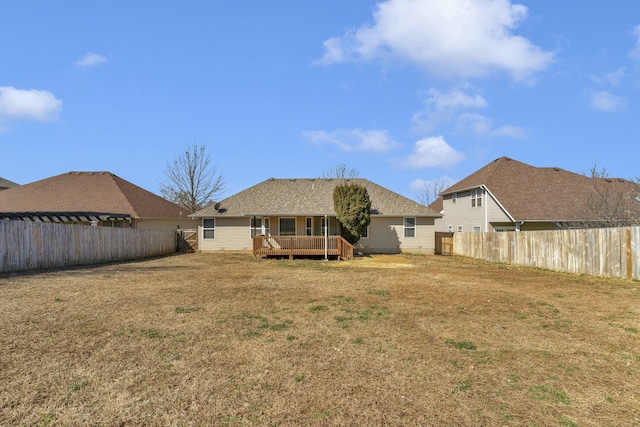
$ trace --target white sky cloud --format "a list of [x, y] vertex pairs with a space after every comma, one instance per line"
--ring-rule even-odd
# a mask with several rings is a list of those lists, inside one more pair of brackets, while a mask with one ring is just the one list
[[420, 140], [415, 143], [412, 154], [399, 162], [403, 166], [407, 168], [413, 169], [430, 168], [442, 166], [450, 166], [455, 164], [464, 159], [464, 155], [453, 148], [446, 142], [442, 136], [426, 137]]
[[633, 49], [629, 52], [629, 56], [634, 59], [636, 60], [640, 60], [640, 25], [638, 25], [634, 28], [633, 32], [636, 38], [636, 43]]
[[422, 132], [429, 132], [444, 124], [451, 122], [454, 118], [460, 109], [478, 109], [486, 107], [488, 104], [484, 98], [480, 95], [473, 95], [466, 93], [459, 89], [454, 89], [447, 93], [432, 88], [427, 91], [426, 104], [426, 108], [413, 115], [412, 122], [416, 129]]
[[459, 115], [457, 123], [457, 130], [460, 132], [470, 132], [476, 135], [483, 136], [500, 136], [516, 138], [523, 138], [525, 135], [525, 131], [521, 127], [511, 126], [510, 125], [494, 128], [492, 119], [478, 114], [467, 113]]
[[302, 132], [304, 136], [315, 144], [320, 146], [326, 143], [334, 145], [338, 147], [344, 151], [351, 152], [359, 151], [364, 152], [385, 152], [399, 145], [396, 141], [391, 138], [387, 131], [381, 130], [365, 130], [357, 128], [352, 130], [339, 129], [331, 132], [321, 131], [308, 131]]
[[317, 63], [326, 65], [346, 61], [385, 59], [400, 60], [417, 65], [438, 76], [467, 78], [484, 77], [497, 70], [506, 72], [518, 81], [527, 81], [537, 72], [546, 68], [554, 58], [554, 54], [543, 50], [527, 39], [513, 33], [519, 24], [527, 18], [528, 10], [525, 6], [513, 3], [509, 0], [388, 0], [378, 4], [374, 14], [374, 24], [363, 26], [340, 37], [333, 37], [324, 42], [325, 54]]
[[439, 127], [453, 122], [458, 133], [469, 133], [485, 136], [503, 136], [521, 138], [525, 135], [524, 129], [514, 126], [504, 126], [496, 128], [493, 127], [492, 119], [482, 115], [466, 111], [482, 109], [488, 106], [488, 103], [482, 95], [468, 93], [458, 88], [452, 90], [448, 92], [442, 92], [434, 88], [427, 90], [426, 108], [413, 115], [412, 120], [415, 130], [425, 133], [434, 131]]
[[613, 86], [618, 86], [627, 74], [625, 68], [621, 68], [617, 70], [603, 75], [594, 75], [590, 77], [592, 81], [598, 84], [607, 84]]
[[426, 188], [435, 188], [445, 190], [456, 182], [452, 177], [448, 176], [443, 176], [433, 180], [426, 180], [419, 178], [415, 179], [410, 183], [409, 188], [413, 191], [417, 193], [424, 190]]
[[614, 95], [609, 92], [605, 91], [599, 91], [592, 94], [590, 101], [590, 106], [596, 110], [613, 112], [625, 107], [627, 102], [625, 98]]
[[109, 61], [103, 56], [99, 54], [92, 52], [87, 52], [82, 58], [75, 62], [75, 66], [82, 68], [88, 68], [98, 66]]
[[5, 122], [19, 120], [48, 121], [53, 121], [57, 118], [62, 108], [62, 101], [58, 99], [49, 91], [32, 89], [28, 90], [17, 89], [9, 86], [7, 87], [0, 87], [0, 125]]

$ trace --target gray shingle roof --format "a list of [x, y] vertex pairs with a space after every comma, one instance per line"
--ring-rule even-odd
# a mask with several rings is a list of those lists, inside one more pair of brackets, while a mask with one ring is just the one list
[[[576, 219], [576, 215], [587, 211], [585, 204], [596, 188], [624, 195], [629, 209], [640, 210], [640, 204], [634, 200], [633, 196], [638, 194], [638, 186], [631, 181], [618, 178], [593, 178], [571, 172], [555, 167], [536, 167], [502, 156], [447, 189], [441, 194], [445, 195], [484, 185], [497, 199], [515, 220], [558, 221]], [[440, 198], [430, 206], [437, 209], [442, 206], [442, 199]]]
[[0, 190], [5, 189], [12, 188], [18, 186], [18, 184], [8, 180], [1, 177], [0, 178]]
[[372, 203], [372, 216], [416, 216], [437, 217], [441, 216], [428, 208], [412, 200], [365, 179], [358, 178], [348, 179], [328, 179], [324, 178], [298, 179], [280, 179], [270, 178], [219, 202], [219, 204], [211, 205], [197, 212], [192, 216], [199, 217], [246, 216], [252, 215], [265, 216], [289, 216], [335, 215], [333, 204], [333, 192], [336, 185], [346, 182], [358, 184], [366, 188]]
[[80, 212], [84, 211], [126, 214], [134, 218], [176, 218], [185, 217], [192, 212], [168, 201], [109, 172], [69, 172], [63, 174], [24, 185], [0, 191], [0, 212]]

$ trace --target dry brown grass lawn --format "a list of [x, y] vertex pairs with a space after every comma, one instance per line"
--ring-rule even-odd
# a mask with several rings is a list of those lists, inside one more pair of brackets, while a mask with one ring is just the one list
[[487, 263], [463, 258], [410, 255], [377, 256], [346, 262], [255, 260], [248, 254], [187, 254], [148, 261], [33, 274], [0, 277], [0, 426], [115, 426], [376, 425], [631, 426], [640, 424], [640, 282], [580, 276]]

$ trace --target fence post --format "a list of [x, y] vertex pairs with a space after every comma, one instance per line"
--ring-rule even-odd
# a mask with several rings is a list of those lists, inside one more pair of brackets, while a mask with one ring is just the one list
[[627, 275], [627, 279], [633, 279], [633, 270], [632, 243], [632, 239], [631, 228], [625, 228], [626, 236], [626, 250], [627, 272], [626, 270]]

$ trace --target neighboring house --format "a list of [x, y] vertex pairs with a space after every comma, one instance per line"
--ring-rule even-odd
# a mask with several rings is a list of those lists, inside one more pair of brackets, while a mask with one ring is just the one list
[[365, 179], [277, 179], [271, 178], [191, 215], [199, 220], [198, 234], [199, 250], [204, 251], [231, 250], [252, 250], [253, 236], [334, 236], [340, 234], [333, 202], [334, 186], [345, 183], [356, 183], [366, 188], [372, 203], [371, 222], [366, 233], [356, 245], [356, 251], [371, 253], [395, 253], [403, 251], [416, 251], [434, 253], [434, 220], [440, 216], [429, 208]]
[[8, 180], [1, 177], [0, 178], [0, 191], [15, 187], [19, 186], [18, 185], [18, 184]]
[[196, 229], [196, 222], [188, 217], [192, 212], [166, 200], [109, 172], [70, 172], [28, 184], [8, 189], [0, 192], [0, 219], [16, 219], [46, 222], [77, 223], [106, 226], [127, 227], [142, 229]]
[[501, 157], [470, 175], [441, 193], [439, 198], [429, 206], [444, 216], [436, 221], [436, 231], [443, 232], [542, 230], [588, 226], [623, 225], [630, 220], [640, 220], [640, 188], [632, 181], [616, 178], [593, 178], [554, 167], [536, 167], [505, 157]]

